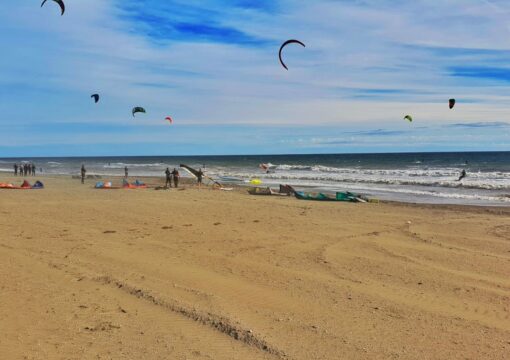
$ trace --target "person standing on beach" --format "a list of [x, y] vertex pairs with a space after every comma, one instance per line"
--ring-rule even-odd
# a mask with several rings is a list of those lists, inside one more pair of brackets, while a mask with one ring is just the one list
[[128, 178], [128, 168], [126, 165], [124, 169], [125, 171], [125, 178]]
[[167, 166], [165, 173], [166, 177], [166, 181], [165, 186], [167, 188], [171, 188], [172, 186], [171, 173], [168, 167]]
[[19, 166], [19, 171], [20, 177], [23, 177], [23, 166], [21, 163]]
[[81, 183], [84, 184], [84, 182], [86, 174], [86, 170], [83, 164], [82, 163], [81, 170]]
[[177, 169], [175, 167], [172, 172], [172, 175], [175, 189], [176, 188], [178, 188], [178, 186], [180, 175]]
[[32, 177], [33, 176], [37, 175], [36, 174], [36, 168], [35, 164], [32, 163], [31, 168]]
[[202, 170], [202, 168], [200, 168], [197, 174], [197, 184], [199, 188], [201, 187], [204, 174]]
[[14, 175], [17, 176], [18, 174], [18, 166], [16, 162], [14, 165]]

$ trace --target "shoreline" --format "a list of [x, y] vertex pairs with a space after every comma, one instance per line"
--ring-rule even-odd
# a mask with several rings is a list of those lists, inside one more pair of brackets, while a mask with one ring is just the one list
[[[453, 209], [458, 208], [466, 210], [472, 208], [476, 209], [480, 208], [491, 209], [495, 212], [502, 211], [510, 213], [510, 205], [492, 204], [481, 203], [481, 204], [434, 203], [426, 202], [403, 201], [383, 199], [385, 200], [378, 199], [380, 203], [408, 206], [414, 206], [426, 208], [434, 208]], [[122, 183], [124, 176], [118, 175], [110, 175], [88, 174], [85, 182], [93, 185], [99, 181], [111, 181], [118, 185]], [[34, 180], [53, 179], [57, 180], [69, 179], [75, 181], [80, 179], [80, 175], [54, 174], [43, 174], [45, 173], [34, 176], [24, 177], [23, 180]], [[163, 186], [166, 179], [162, 176], [129, 176], [128, 178], [131, 182], [137, 179], [143, 181], [149, 186], [149, 190], [154, 186]], [[233, 188], [233, 191], [241, 193], [247, 192], [248, 188], [259, 187], [264, 188], [268, 186], [273, 188], [278, 185], [272, 184], [263, 184], [255, 186], [248, 183], [242, 184], [231, 182], [226, 182], [222, 184], [226, 187]], [[317, 192], [322, 191], [329, 194], [335, 194], [335, 191], [318, 189], [316, 186], [304, 186], [300, 185], [295, 187], [307, 191]], [[13, 182], [22, 178], [19, 176], [15, 176], [6, 172], [0, 172], [0, 182], [4, 182], [3, 178]], [[183, 186], [192, 186], [196, 183], [195, 179], [187, 176], [183, 177], [181, 176], [179, 184]], [[204, 189], [210, 187], [207, 185], [203, 185]]]

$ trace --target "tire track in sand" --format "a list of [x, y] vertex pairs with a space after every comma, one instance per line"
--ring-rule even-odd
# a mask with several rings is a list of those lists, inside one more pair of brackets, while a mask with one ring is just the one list
[[116, 279], [110, 276], [102, 276], [92, 279], [104, 285], [111, 285], [131, 295], [181, 315], [189, 319], [210, 327], [226, 335], [251, 347], [253, 347], [282, 359], [288, 358], [283, 352], [271, 346], [265, 341], [254, 335], [252, 331], [243, 329], [231, 323], [229, 319], [210, 313], [205, 314], [200, 312], [195, 309], [191, 309], [184, 306], [176, 301], [172, 301], [155, 296], [148, 291], [131, 285]]

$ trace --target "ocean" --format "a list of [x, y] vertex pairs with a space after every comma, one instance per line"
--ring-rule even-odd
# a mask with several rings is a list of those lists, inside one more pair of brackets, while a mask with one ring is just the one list
[[[248, 184], [249, 179], [260, 178], [265, 185], [289, 184], [310, 191], [334, 192], [347, 190], [361, 193], [384, 200], [423, 203], [458, 204], [510, 206], [510, 152], [464, 152], [462, 153], [421, 153], [375, 154], [279, 155], [243, 156], [178, 156], [64, 158], [36, 158], [0, 159], [0, 172], [12, 172], [13, 163], [26, 161], [35, 163], [38, 170], [42, 167], [42, 174], [54, 174], [77, 175], [83, 162], [89, 174], [95, 174], [104, 176], [123, 175], [125, 165], [129, 168], [129, 176], [156, 176], [163, 177], [166, 167], [174, 168], [183, 163], [196, 168], [203, 167], [207, 175], [225, 183]], [[258, 166], [262, 163], [269, 164], [269, 174]], [[468, 175], [461, 181], [457, 181], [463, 169]]]

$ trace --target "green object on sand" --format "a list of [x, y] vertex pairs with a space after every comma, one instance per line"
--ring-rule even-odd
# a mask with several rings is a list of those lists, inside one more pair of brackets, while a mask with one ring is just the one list
[[367, 202], [361, 196], [353, 193], [347, 192], [337, 192], [335, 196], [324, 194], [325, 193], [312, 194], [296, 191], [295, 193], [295, 197], [300, 200], [328, 201], [352, 202]]

